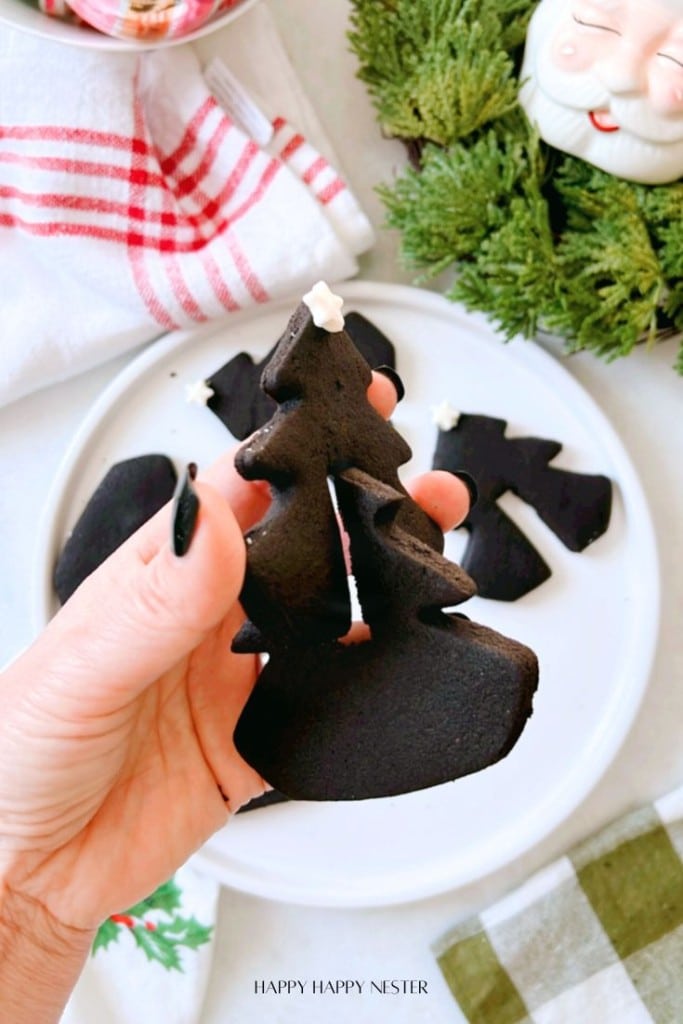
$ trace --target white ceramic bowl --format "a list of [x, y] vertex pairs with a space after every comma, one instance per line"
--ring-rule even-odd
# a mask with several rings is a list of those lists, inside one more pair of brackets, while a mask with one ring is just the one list
[[136, 51], [180, 44], [199, 38], [224, 26], [251, 7], [257, 0], [243, 0], [235, 7], [215, 16], [185, 35], [178, 37], [155, 39], [118, 38], [98, 31], [87, 26], [48, 16], [31, 0], [0, 0], [0, 23], [58, 42], [110, 51]]

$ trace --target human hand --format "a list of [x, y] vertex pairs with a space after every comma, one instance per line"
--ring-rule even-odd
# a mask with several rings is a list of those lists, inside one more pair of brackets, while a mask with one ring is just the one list
[[[243, 480], [234, 469], [232, 452], [196, 481], [201, 510], [187, 555], [174, 556], [169, 545], [169, 509], [164, 509], [131, 538], [82, 584], [32, 647], [0, 677], [0, 881], [47, 910], [51, 918], [77, 930], [94, 930], [105, 917], [147, 896], [246, 801], [263, 792], [264, 782], [238, 755], [230, 737], [259, 671], [257, 656], [232, 654], [229, 643], [244, 619], [238, 600], [246, 564], [242, 532], [261, 518], [269, 502], [267, 486]], [[469, 498], [465, 486], [448, 473], [425, 474], [412, 484], [411, 494], [443, 529], [449, 529], [466, 514]], [[387, 378], [376, 375], [368, 395], [381, 413], [390, 415], [397, 397]]]

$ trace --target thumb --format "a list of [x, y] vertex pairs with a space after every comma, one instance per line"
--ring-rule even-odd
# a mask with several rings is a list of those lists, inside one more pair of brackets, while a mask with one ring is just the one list
[[88, 577], [50, 623], [34, 648], [54, 681], [55, 673], [67, 678], [70, 694], [81, 693], [91, 699], [97, 694], [114, 705], [123, 700], [133, 700], [142, 690], [193, 650], [237, 601], [244, 577], [246, 555], [242, 534], [228, 502], [207, 483], [194, 485], [199, 502], [198, 515], [189, 549], [181, 558], [173, 552], [171, 541], [171, 508], [167, 505]]

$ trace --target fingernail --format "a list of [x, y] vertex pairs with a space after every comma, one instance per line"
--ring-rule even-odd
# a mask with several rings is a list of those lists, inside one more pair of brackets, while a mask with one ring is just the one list
[[405, 389], [401, 378], [394, 368], [384, 364], [374, 368], [375, 372], [379, 373], [388, 378], [394, 385], [397, 395], [397, 401], [399, 402], [405, 397]]
[[464, 471], [453, 472], [453, 475], [462, 481], [468, 489], [470, 497], [470, 511], [474, 506], [478, 499], [478, 488], [475, 480], [470, 474]]
[[195, 463], [189, 463], [177, 484], [173, 499], [172, 510], [172, 529], [171, 544], [175, 555], [181, 557], [185, 555], [189, 549], [193, 536], [199, 509], [199, 499], [192, 483], [197, 474], [197, 467]]

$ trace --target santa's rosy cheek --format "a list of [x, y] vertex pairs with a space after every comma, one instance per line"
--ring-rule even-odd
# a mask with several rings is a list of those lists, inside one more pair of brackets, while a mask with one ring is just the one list
[[551, 57], [554, 64], [559, 70], [570, 72], [581, 72], [591, 67], [597, 55], [599, 48], [595, 46], [595, 41], [584, 36], [579, 38], [575, 32], [571, 30], [560, 32], [554, 41], [551, 48]]
[[649, 97], [652, 108], [657, 112], [664, 115], [678, 115], [683, 114], [683, 68], [680, 75], [676, 75], [674, 82], [669, 74], [656, 73], [650, 76], [649, 87]]

